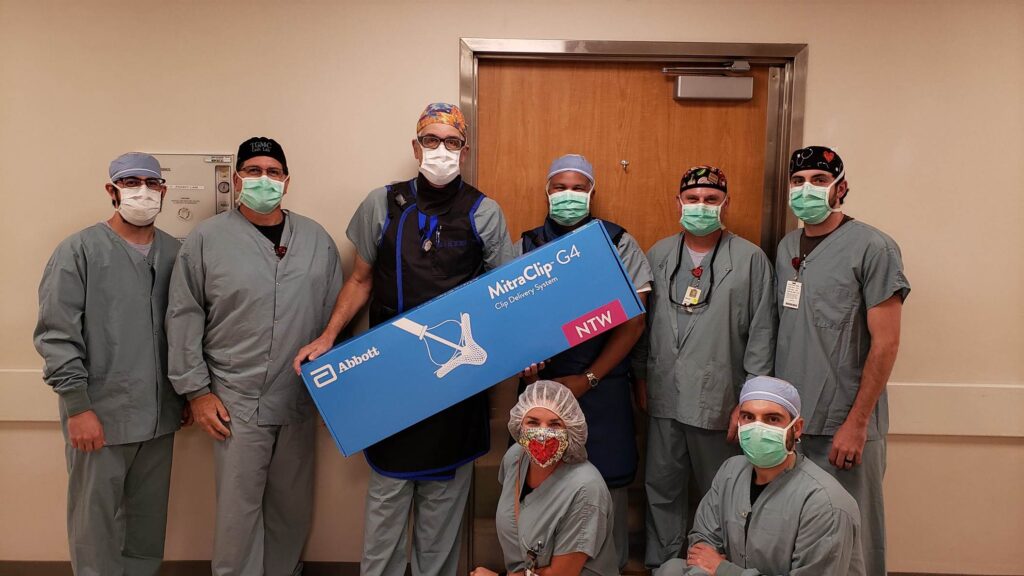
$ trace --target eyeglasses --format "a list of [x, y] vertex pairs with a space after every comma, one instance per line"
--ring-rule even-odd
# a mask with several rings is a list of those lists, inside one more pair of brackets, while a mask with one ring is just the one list
[[257, 166], [249, 166], [239, 169], [238, 173], [241, 177], [252, 178], [258, 178], [263, 176], [264, 174], [274, 180], [283, 180], [286, 175], [283, 169], [274, 167], [264, 169]]
[[163, 187], [166, 181], [161, 178], [149, 178], [143, 179], [135, 177], [127, 177], [119, 180], [123, 188], [137, 188], [145, 184], [147, 188], [154, 189]]
[[455, 137], [442, 138], [428, 134], [422, 136], [418, 136], [417, 140], [423, 148], [430, 149], [437, 149], [439, 145], [443, 142], [447, 150], [452, 151], [457, 151], [462, 149], [466, 144], [465, 140]]

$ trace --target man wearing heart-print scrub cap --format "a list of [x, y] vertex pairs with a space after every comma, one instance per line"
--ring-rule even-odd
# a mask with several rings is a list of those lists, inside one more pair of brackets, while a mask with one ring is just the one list
[[[529, 574], [538, 571], [569, 576], [584, 574], [596, 576], [618, 576], [618, 559], [613, 534], [613, 510], [610, 493], [600, 472], [587, 459], [588, 428], [582, 409], [570, 389], [555, 381], [541, 380], [526, 387], [511, 411], [508, 428], [516, 443], [506, 452], [499, 470], [498, 480], [502, 485], [496, 516], [496, 527], [508, 574]], [[495, 572], [479, 566], [470, 576], [497, 576]]]
[[788, 234], [779, 244], [776, 265], [779, 324], [776, 353], [776, 375], [792, 383], [800, 392], [807, 422], [801, 446], [807, 456], [835, 476], [859, 503], [866, 574], [885, 575], [885, 528], [882, 486], [885, 464], [888, 412], [886, 386], [898, 352], [902, 306], [910, 291], [898, 244], [888, 235], [843, 213], [842, 206], [850, 191], [843, 161], [833, 148], [812, 145], [793, 152], [790, 165], [789, 205], [805, 226]]

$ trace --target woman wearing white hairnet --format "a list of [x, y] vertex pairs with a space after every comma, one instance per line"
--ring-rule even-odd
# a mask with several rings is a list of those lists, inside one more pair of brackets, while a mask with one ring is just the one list
[[[509, 430], [517, 442], [505, 453], [499, 473], [502, 490], [497, 509], [496, 528], [509, 576], [577, 576], [581, 575], [612, 576], [618, 574], [618, 559], [612, 536], [612, 505], [610, 495], [601, 474], [586, 458], [587, 425], [580, 407], [570, 390], [557, 382], [542, 380], [527, 387], [510, 413]], [[471, 572], [471, 576], [495, 576], [496, 572], [480, 567]]]

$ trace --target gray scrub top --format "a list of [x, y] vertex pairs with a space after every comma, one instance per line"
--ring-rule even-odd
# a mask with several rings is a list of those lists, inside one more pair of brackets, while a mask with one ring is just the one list
[[164, 317], [168, 300], [168, 284], [180, 242], [157, 228], [148, 256], [144, 256], [103, 222], [71, 235], [57, 247], [46, 266], [39, 287], [39, 313], [33, 343], [44, 360], [43, 379], [60, 395], [60, 415], [66, 439], [68, 417], [91, 409], [95, 411], [103, 426], [106, 444], [114, 445], [145, 441], [179, 429], [183, 400], [174, 392], [167, 377], [167, 340], [164, 329]]
[[508, 572], [520, 572], [526, 568], [527, 550], [541, 544], [535, 568], [550, 566], [552, 556], [559, 556], [582, 551], [588, 558], [581, 573], [599, 576], [618, 576], [618, 555], [615, 550], [613, 531], [613, 511], [610, 493], [599, 471], [589, 462], [569, 464], [562, 462], [552, 474], [522, 500], [518, 525], [515, 518], [516, 476], [518, 471], [520, 488], [524, 485], [530, 459], [521, 446], [515, 443], [506, 453], [500, 466], [498, 480], [503, 485], [496, 512], [496, 529]]
[[186, 239], [180, 250], [171, 283], [166, 325], [171, 352], [169, 377], [176, 390], [191, 399], [211, 391], [223, 401], [231, 416], [248, 422], [254, 417], [259, 425], [281, 425], [302, 422], [315, 415], [314, 405], [300, 377], [294, 371], [291, 364], [298, 349], [318, 337], [328, 321], [343, 280], [337, 248], [328, 233], [313, 220], [288, 211], [280, 244], [288, 249], [283, 259], [277, 256], [274, 245], [236, 209], [202, 222]]
[[[862, 370], [870, 348], [871, 339], [867, 324], [867, 311], [896, 294], [905, 300], [911, 289], [905, 276], [899, 247], [889, 236], [866, 224], [853, 219], [836, 229], [810, 253], [801, 265], [799, 276], [802, 288], [798, 310], [783, 306], [787, 282], [798, 277], [791, 261], [799, 255], [800, 229], [789, 233], [780, 243], [776, 262], [779, 322], [776, 356], [776, 376], [790, 382], [799, 390], [806, 422], [804, 434], [833, 435], [846, 419], [859, 389]], [[868, 425], [868, 439], [879, 439], [888, 431], [887, 393], [884, 388]]]
[[[628, 232], [624, 232], [616, 246], [618, 254], [638, 293], [650, 291], [653, 278], [651, 268], [647, 259], [635, 239]], [[515, 242], [512, 251], [513, 258], [523, 255], [522, 238]]]
[[[647, 329], [633, 351], [633, 369], [638, 378], [646, 378], [648, 385], [648, 413], [653, 417], [674, 419], [685, 424], [710, 430], [726, 430], [743, 384], [749, 377], [773, 374], [776, 318], [774, 276], [769, 260], [758, 246], [729, 232], [724, 232], [714, 264], [714, 284], [708, 305], [691, 312], [680, 311], [669, 299], [669, 281], [679, 256], [679, 234], [661, 240], [648, 251], [648, 259], [653, 270], [653, 295], [648, 299]], [[708, 267], [712, 261], [710, 252], [703, 258], [704, 271], [699, 280], [694, 280], [690, 270], [694, 267], [688, 250], [684, 249], [672, 296], [680, 303], [691, 280], [702, 290], [701, 301], [707, 296], [711, 278]]]
[[[365, 262], [372, 266], [376, 262], [377, 249], [382, 235], [387, 213], [387, 190], [385, 186], [373, 190], [358, 207], [349, 224], [346, 231], [347, 236], [354, 245], [357, 253]], [[503, 212], [497, 202], [485, 196], [475, 212], [474, 222], [478, 233], [483, 242], [484, 270], [491, 270], [513, 259], [511, 242]]]
[[[725, 462], [716, 475], [709, 491], [700, 502], [688, 540], [690, 547], [701, 541], [709, 544], [727, 557], [716, 570], [719, 576], [789, 575], [794, 576], [852, 576], [865, 574], [860, 539], [860, 516], [857, 504], [836, 479], [799, 453], [796, 465], [769, 482], [752, 507], [750, 501], [752, 466], [744, 456], [734, 456]], [[703, 570], [691, 566], [685, 574], [706, 574]]]

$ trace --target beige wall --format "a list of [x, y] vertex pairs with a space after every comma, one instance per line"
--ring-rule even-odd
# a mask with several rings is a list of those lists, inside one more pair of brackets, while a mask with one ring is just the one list
[[[127, 149], [169, 152], [232, 151], [239, 141], [256, 133], [276, 137], [288, 151], [294, 181], [286, 206], [315, 216], [342, 244], [344, 228], [357, 203], [370, 188], [413, 171], [408, 145], [416, 115], [427, 101], [458, 99], [458, 39], [462, 37], [808, 43], [810, 50], [804, 142], [836, 145], [846, 161], [852, 190], [846, 211], [887, 231], [901, 244], [914, 290], [904, 314], [904, 341], [893, 379], [893, 432], [886, 483], [892, 570], [1003, 574], [1024, 573], [1024, 494], [1019, 485], [1024, 472], [1024, 280], [1022, 272], [1024, 196], [1024, 3], [985, 1], [935, 2], [665, 1], [509, 2], [175, 1], [65, 2], [0, 0], [0, 155], [8, 212], [0, 229], [6, 264], [0, 285], [0, 460], [0, 559], [66, 559], [62, 525], [64, 478], [60, 435], [53, 420], [53, 399], [38, 381], [39, 360], [31, 346], [36, 284], [49, 252], [62, 237], [109, 214], [102, 187], [108, 160]], [[308, 555], [317, 560], [357, 560], [366, 470], [361, 458], [341, 459], [323, 432], [320, 437], [317, 520]], [[209, 442], [190, 430], [178, 437], [167, 557], [182, 559], [208, 556], [212, 479]]]

